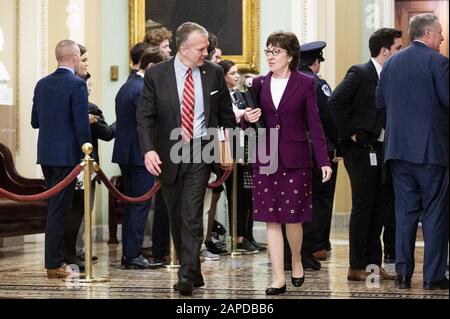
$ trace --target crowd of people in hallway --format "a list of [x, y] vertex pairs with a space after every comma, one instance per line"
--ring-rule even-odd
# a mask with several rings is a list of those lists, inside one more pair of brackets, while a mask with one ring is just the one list
[[[100, 107], [88, 102], [93, 79], [88, 71], [88, 50], [70, 39], [59, 42], [55, 50], [59, 69], [38, 82], [35, 88], [31, 121], [33, 128], [39, 129], [37, 163], [41, 165], [48, 188], [55, 186], [70, 173], [83, 157], [80, 146], [88, 142], [94, 145], [93, 157], [98, 162], [98, 140], [114, 142], [112, 161], [120, 166], [124, 194], [133, 197], [143, 196], [158, 180], [162, 185], [153, 202], [126, 204], [122, 228], [122, 266], [127, 269], [154, 269], [167, 265], [171, 235], [180, 266], [174, 290], [188, 296], [205, 284], [201, 269], [202, 260], [214, 261], [229, 253], [230, 248], [219, 235], [232, 232], [232, 223], [237, 222], [237, 249], [251, 255], [268, 250], [274, 279], [266, 291], [266, 295], [278, 295], [287, 292], [285, 271], [289, 271], [292, 285], [298, 288], [306, 281], [305, 270], [321, 271], [321, 261], [328, 259], [331, 253], [330, 233], [338, 163], [342, 160], [350, 178], [352, 198], [349, 232], [349, 257], [348, 280], [365, 282], [374, 270], [381, 280], [392, 280], [399, 289], [410, 289], [414, 268], [414, 250], [418, 223], [422, 224], [425, 246], [423, 289], [449, 289], [446, 268], [448, 261], [448, 59], [438, 52], [443, 39], [441, 25], [433, 14], [422, 14], [411, 18], [409, 33], [412, 44], [403, 50], [401, 30], [382, 28], [374, 32], [369, 39], [370, 61], [350, 67], [343, 80], [334, 90], [320, 75], [326, 41], [315, 41], [301, 45], [295, 34], [288, 32], [274, 32], [268, 37], [264, 52], [269, 72], [265, 75], [241, 74], [235, 61], [223, 60], [219, 39], [199, 24], [185, 21], [175, 32], [176, 54], [170, 48], [174, 33], [164, 27], [150, 28], [142, 41], [130, 49], [131, 69], [129, 77], [117, 93], [115, 101], [115, 123], [108, 125]], [[66, 265], [75, 264], [83, 272], [83, 184], [76, 181], [49, 200], [45, 239], [45, 266], [48, 278], [66, 278], [72, 271]], [[252, 161], [250, 136], [235, 141], [244, 151], [236, 166], [236, 190], [231, 178], [219, 187], [208, 189], [208, 184], [230, 169], [230, 163], [211, 163], [194, 161], [196, 154], [203, 153], [212, 139], [206, 131], [220, 128], [244, 131], [256, 127], [266, 130], [258, 130], [257, 143], [264, 143], [277, 160], [278, 168], [270, 174], [263, 170], [264, 162], [259, 153]], [[229, 230], [217, 221], [217, 206], [221, 196], [225, 196], [228, 202]], [[267, 246], [256, 241], [253, 234], [253, 221], [266, 223]], [[172, 151], [179, 145], [188, 150], [180, 163], [173, 161]], [[237, 221], [231, 220], [233, 191], [236, 195]], [[152, 244], [150, 252], [144, 247], [144, 237], [150, 231]], [[388, 273], [382, 265], [395, 262], [396, 275]], [[97, 181], [95, 177], [91, 183], [91, 208]], [[174, 140], [173, 131], [181, 132]], [[276, 130], [276, 140], [270, 133]]]

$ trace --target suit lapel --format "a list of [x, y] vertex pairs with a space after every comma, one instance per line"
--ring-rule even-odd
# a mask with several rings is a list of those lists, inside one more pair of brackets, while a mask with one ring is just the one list
[[173, 109], [174, 113], [177, 123], [177, 125], [181, 127], [181, 115], [179, 98], [175, 72], [174, 63], [174, 57], [171, 62], [167, 64], [166, 73], [167, 71], [168, 76], [165, 76], [164, 79], [166, 86], [168, 90], [171, 102], [171, 106]]
[[208, 84], [212, 82], [210, 78], [210, 74], [206, 69], [206, 61], [205, 64], [199, 68], [200, 70], [202, 86], [203, 96], [204, 108], [204, 112], [206, 124], [206, 127], [210, 126], [209, 125], [210, 105], [210, 91], [211, 91]]
[[280, 104], [278, 110], [279, 111], [284, 108], [284, 106], [288, 103], [286, 103], [289, 99], [297, 90], [297, 89], [301, 82], [301, 78], [299, 73], [296, 71], [292, 71], [285, 90], [280, 101]]

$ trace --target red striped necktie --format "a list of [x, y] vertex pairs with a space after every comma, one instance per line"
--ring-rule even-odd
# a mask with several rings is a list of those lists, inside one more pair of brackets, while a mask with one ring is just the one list
[[186, 73], [186, 78], [184, 86], [183, 96], [182, 103], [182, 139], [185, 141], [190, 141], [193, 139], [194, 131], [194, 118], [195, 96], [194, 83], [192, 73], [192, 69], [189, 67]]

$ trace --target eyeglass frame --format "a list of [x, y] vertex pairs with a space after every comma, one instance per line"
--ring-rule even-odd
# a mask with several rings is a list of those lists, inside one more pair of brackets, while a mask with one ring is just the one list
[[[270, 53], [271, 54], [274, 56], [278, 56], [281, 52], [288, 52], [287, 50], [281, 49], [275, 49], [271, 50], [265, 49], [264, 52], [265, 56], [268, 57]], [[276, 52], [278, 53], [275, 53]]]

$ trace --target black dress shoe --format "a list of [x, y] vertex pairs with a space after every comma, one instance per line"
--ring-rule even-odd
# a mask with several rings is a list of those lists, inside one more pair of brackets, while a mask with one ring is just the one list
[[299, 278], [291, 277], [292, 284], [296, 287], [301, 287], [304, 282], [305, 278], [304, 274], [303, 276]]
[[[85, 254], [81, 254], [83, 255], [79, 255], [77, 256], [80, 260], [84, 262], [85, 260]], [[96, 256], [92, 256], [92, 262], [96, 262], [98, 261], [98, 257]]]
[[438, 281], [424, 281], [423, 285], [423, 289], [427, 290], [444, 289], [449, 289], [449, 280], [446, 278], [443, 279]]
[[[193, 287], [198, 288], [203, 287], [205, 284], [203, 280], [199, 281], [193, 282]], [[173, 289], [176, 291], [179, 291], [178, 287], [178, 283], [177, 283], [173, 285]]]
[[267, 288], [265, 292], [267, 296], [268, 295], [277, 295], [286, 293], [286, 284], [280, 288], [271, 287]]
[[409, 276], [401, 275], [397, 275], [396, 279], [395, 280], [395, 286], [399, 289], [410, 289], [411, 287], [411, 279]]
[[185, 277], [181, 277], [176, 285], [174, 285], [174, 290], [179, 292], [181, 295], [185, 295], [188, 296], [192, 295], [193, 289], [193, 283], [189, 279]]
[[126, 269], [153, 269], [160, 268], [164, 266], [163, 263], [158, 263], [152, 262], [150, 261], [141, 254], [138, 257], [134, 258], [123, 258], [123, 265], [124, 265]]
[[78, 270], [76, 269], [77, 267], [79, 272], [84, 272], [85, 270], [85, 266], [84, 262], [80, 260], [75, 256], [76, 257], [68, 258], [64, 258], [64, 261], [67, 265], [72, 266], [73, 264], [73, 267], [70, 267], [74, 270]]
[[317, 271], [321, 269], [321, 263], [317, 260], [311, 255], [302, 254], [301, 256], [302, 260], [302, 265], [304, 269], [308, 269], [312, 270]]
[[266, 251], [267, 249], [268, 248], [260, 244], [253, 239], [249, 239], [248, 241], [255, 247], [260, 251]]

